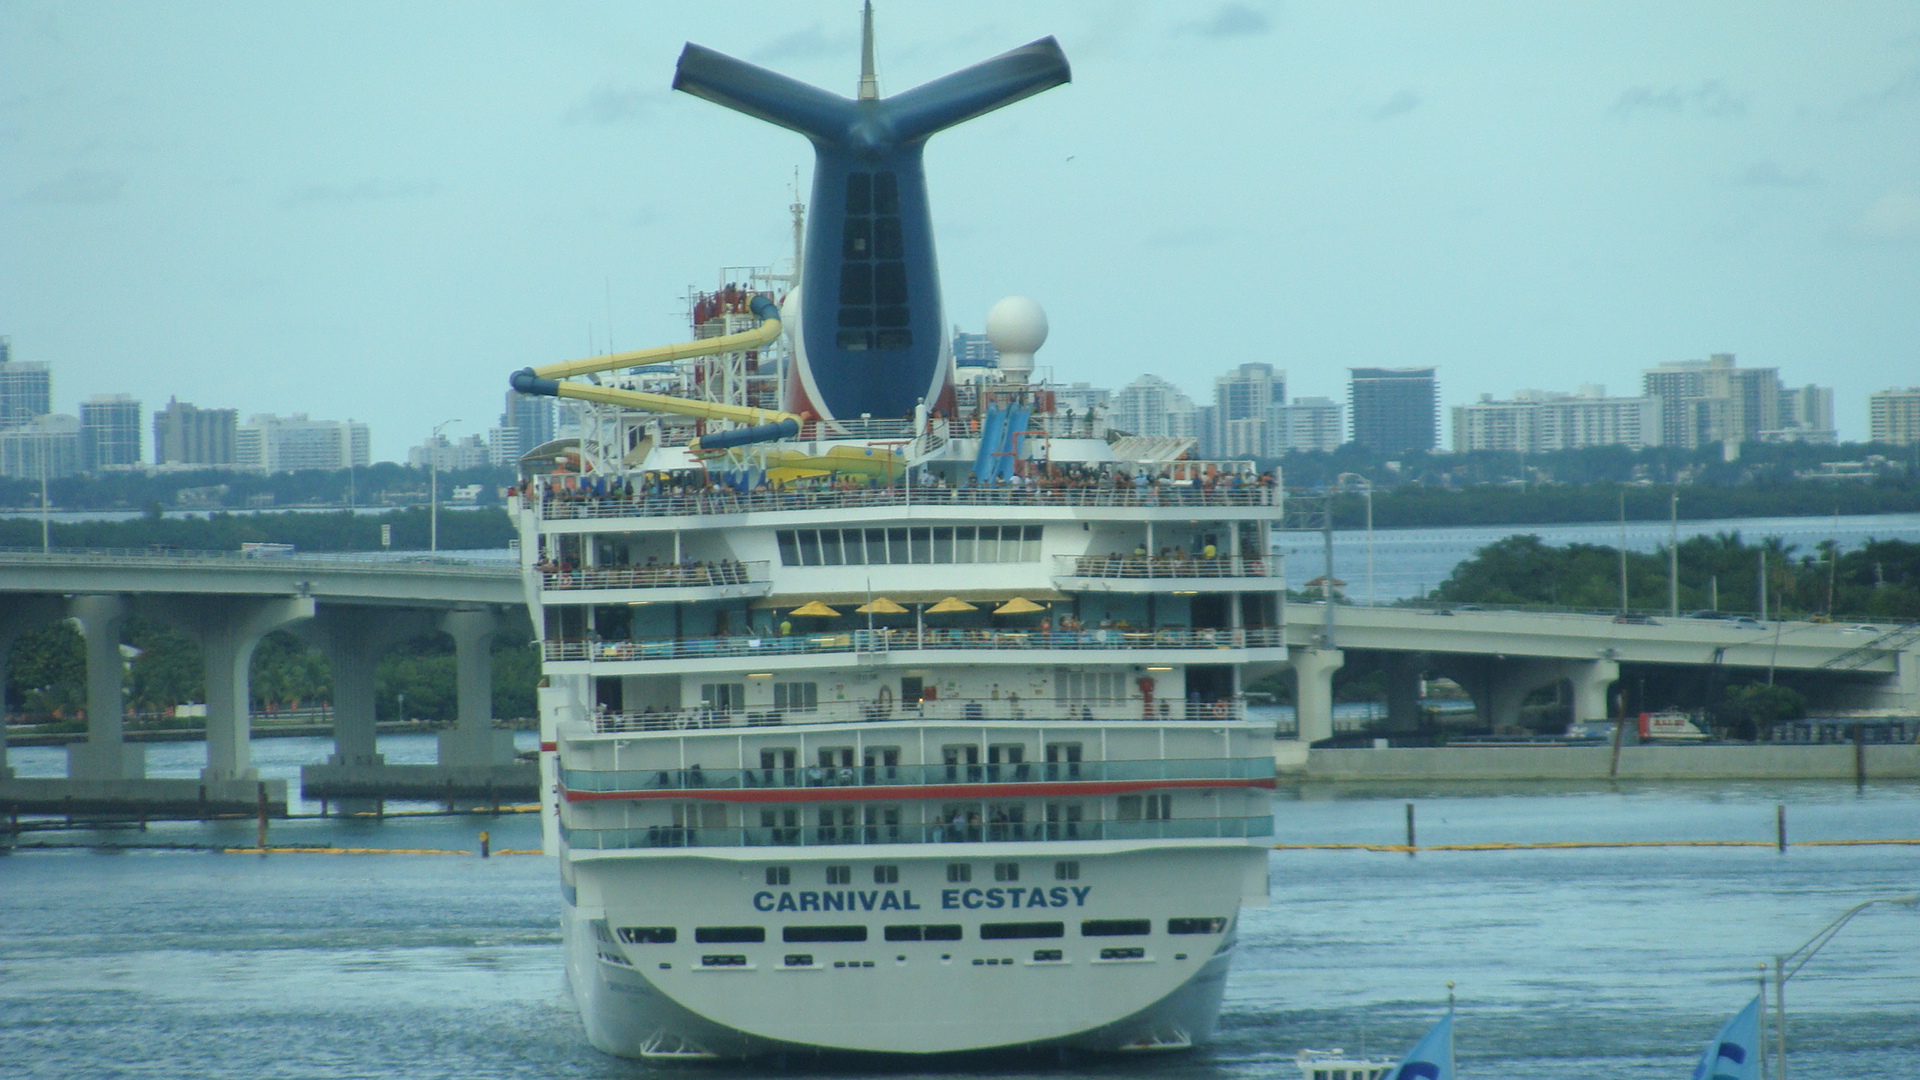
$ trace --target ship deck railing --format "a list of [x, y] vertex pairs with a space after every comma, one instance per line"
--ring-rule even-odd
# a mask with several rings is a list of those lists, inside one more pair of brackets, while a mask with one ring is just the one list
[[584, 792], [673, 791], [954, 786], [997, 784], [1178, 780], [1269, 780], [1276, 774], [1273, 756], [1264, 757], [953, 764], [889, 765], [796, 768], [712, 769], [697, 768], [600, 770], [565, 769], [561, 779], [567, 790]]
[[1270, 814], [1247, 817], [1180, 818], [1159, 820], [895, 824], [697, 828], [666, 825], [601, 829], [561, 826], [561, 837], [575, 850], [606, 850], [672, 848], [804, 847], [810, 846], [1163, 840], [1180, 839], [1247, 839], [1273, 836], [1274, 820]]
[[814, 704], [750, 706], [729, 709], [702, 707], [674, 710], [603, 712], [592, 717], [593, 730], [599, 734], [747, 727], [889, 722], [962, 723], [993, 721], [1081, 723], [1158, 722], [1234, 722], [1247, 720], [1245, 701], [1224, 700], [1214, 701], [1147, 700], [1140, 697], [1094, 700], [1008, 697], [926, 699], [917, 703], [886, 700], [831, 701]]
[[1057, 576], [1108, 579], [1157, 579], [1265, 577], [1278, 572], [1277, 562], [1263, 559], [1242, 557], [1193, 558], [1178, 555], [1148, 555], [1117, 554], [1113, 555], [1056, 556]]
[[1218, 650], [1283, 647], [1285, 633], [1280, 629], [1105, 628], [1073, 631], [1040, 631], [879, 628], [835, 633], [714, 637], [642, 641], [542, 640], [545, 661], [589, 661], [610, 662], [723, 657], [763, 657], [825, 653], [873, 654], [933, 650]]
[[926, 507], [1016, 507], [1225, 508], [1274, 506], [1278, 489], [1252, 482], [1234, 485], [1162, 484], [1120, 487], [1104, 485], [1057, 487], [1023, 485], [964, 487], [902, 485], [838, 490], [771, 491], [739, 493], [725, 490], [695, 493], [644, 493], [599, 495], [569, 490], [546, 493], [533, 499], [541, 521], [665, 517], [919, 506]]
[[672, 588], [678, 589], [733, 585], [771, 584], [770, 561], [762, 560], [741, 562], [729, 560], [715, 563], [571, 568], [537, 567], [543, 590], [560, 590]]

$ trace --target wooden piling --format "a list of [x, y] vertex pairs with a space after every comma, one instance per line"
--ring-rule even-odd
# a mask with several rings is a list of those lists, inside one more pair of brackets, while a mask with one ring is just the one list
[[482, 830], [479, 834], [479, 850], [482, 858], [486, 858], [490, 857], [490, 832], [486, 830]]
[[1415, 853], [1416, 842], [1415, 808], [1413, 803], [1409, 802], [1405, 806], [1406, 828], [1406, 844], [1410, 856]]
[[1787, 847], [1786, 828], [1786, 814], [1784, 804], [1777, 804], [1776, 811], [1776, 841], [1778, 850], [1783, 854]]
[[264, 855], [267, 848], [269, 807], [265, 782], [260, 780], [257, 784], [256, 808], [257, 812], [257, 845]]
[[1864, 786], [1866, 775], [1864, 729], [1864, 725], [1860, 723], [1854, 723], [1852, 731], [1854, 746], [1854, 763], [1856, 786], [1860, 787]]

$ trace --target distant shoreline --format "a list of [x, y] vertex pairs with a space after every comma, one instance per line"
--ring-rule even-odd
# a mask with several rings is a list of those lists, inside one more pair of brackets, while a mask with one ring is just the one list
[[[329, 737], [334, 734], [333, 722], [291, 724], [256, 724], [250, 728], [250, 738]], [[86, 741], [87, 732], [29, 733], [10, 729], [6, 737], [7, 747], [33, 747], [66, 745]], [[181, 742], [206, 741], [206, 729], [191, 728], [126, 731], [124, 738], [129, 743]], [[377, 734], [420, 734], [433, 733], [454, 727], [451, 721], [412, 720], [380, 722], [375, 725]], [[532, 730], [534, 721], [530, 719], [495, 721], [496, 726], [514, 730]]]

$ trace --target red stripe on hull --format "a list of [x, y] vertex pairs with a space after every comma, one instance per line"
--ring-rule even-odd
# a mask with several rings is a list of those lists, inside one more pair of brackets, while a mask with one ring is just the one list
[[709, 789], [699, 788], [653, 791], [591, 792], [563, 789], [564, 798], [570, 802], [625, 800], [690, 799], [739, 803], [798, 803], [987, 798], [1119, 794], [1164, 789], [1275, 788], [1275, 778], [1208, 779], [887, 786], [847, 788], [751, 789]]

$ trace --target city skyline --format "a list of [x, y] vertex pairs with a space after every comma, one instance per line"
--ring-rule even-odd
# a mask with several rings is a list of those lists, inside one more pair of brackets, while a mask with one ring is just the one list
[[[1908, 313], [1920, 286], [1920, 9], [1894, 3], [1827, 6], [1738, 3], [1587, 9], [1507, 3], [1294, 6], [1253, 0], [1184, 7], [990, 1], [955, 9], [896, 1], [877, 8], [883, 92], [896, 93], [992, 50], [1055, 34], [1075, 66], [1073, 84], [952, 132], [928, 148], [948, 321], [976, 327], [1000, 296], [1034, 296], [1055, 328], [1042, 360], [1062, 380], [1118, 384], [1155, 370], [1198, 399], [1215, 371], [1254, 359], [1290, 369], [1294, 394], [1341, 399], [1349, 366], [1439, 366], [1456, 395], [1543, 383], [1631, 385], [1640, 368], [1727, 350], [1750, 364], [1817, 372], [1836, 392], [1842, 439], [1865, 437], [1865, 397], [1920, 371], [1920, 330]], [[729, 265], [780, 263], [790, 251], [789, 188], [809, 183], [805, 145], [666, 88], [674, 56], [691, 39], [848, 94], [858, 35], [851, 7], [783, 8], [784, 31], [698, 5], [511, 7], [54, 4], [27, 0], [0, 10], [0, 229], [10, 238], [0, 314], [20, 353], [70, 372], [61, 406], [107, 391], [265, 412], [357, 417], [377, 432], [376, 458], [396, 458], [444, 419], [460, 434], [487, 430], [508, 371], [605, 349], [667, 343], [685, 335], [674, 299]]]

